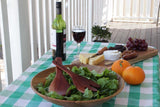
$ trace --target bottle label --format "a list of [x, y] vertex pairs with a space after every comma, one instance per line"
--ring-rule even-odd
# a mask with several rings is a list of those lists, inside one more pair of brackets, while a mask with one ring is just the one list
[[64, 41], [63, 46], [63, 50], [64, 48], [63, 53], [64, 54], [66, 54], [66, 43]]
[[51, 48], [55, 50], [56, 50], [56, 30], [51, 29], [51, 39], [50, 40], [51, 44]]

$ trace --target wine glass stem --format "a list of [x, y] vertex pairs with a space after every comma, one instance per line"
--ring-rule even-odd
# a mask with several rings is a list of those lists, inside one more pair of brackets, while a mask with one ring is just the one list
[[80, 43], [77, 43], [77, 55], [79, 55], [80, 51]]

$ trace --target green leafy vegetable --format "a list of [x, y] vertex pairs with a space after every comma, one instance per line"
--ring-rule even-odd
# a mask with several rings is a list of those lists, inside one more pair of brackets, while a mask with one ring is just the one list
[[47, 90], [46, 92], [45, 88], [42, 87], [38, 87], [38, 91], [43, 94], [45, 94], [43, 95], [47, 94]]
[[105, 77], [98, 79], [97, 82], [101, 87], [102, 88], [104, 88], [105, 85], [108, 84], [109, 80], [109, 78], [103, 78]]
[[48, 96], [54, 98], [63, 100], [64, 98], [65, 97], [58, 94], [55, 92], [50, 92], [46, 94]]
[[82, 96], [76, 94], [72, 94], [70, 97], [66, 97], [67, 100], [72, 100], [76, 101], [77, 100], [81, 100], [82, 98]]
[[91, 71], [91, 72], [95, 77], [99, 77], [99, 78], [103, 76], [103, 73], [98, 73], [94, 70]]
[[48, 87], [54, 78], [56, 74], [56, 72], [55, 72], [53, 73], [52, 73], [47, 77], [45, 82], [44, 87]]
[[76, 88], [76, 86], [72, 85], [67, 89], [67, 94], [70, 92], [75, 90]]
[[84, 93], [83, 96], [88, 99], [91, 99], [93, 97], [93, 93], [90, 89], [89, 91], [88, 88], [86, 88]]
[[[118, 87], [118, 82], [116, 73], [107, 69], [106, 69], [101, 73], [97, 73], [95, 70], [91, 71], [86, 67], [81, 67], [77, 68], [75, 65], [74, 67], [72, 67], [71, 71], [84, 77], [90, 79], [94, 81], [98, 84], [100, 85], [100, 87], [97, 92], [93, 92], [87, 88], [86, 88], [84, 93], [79, 92], [76, 88], [76, 87], [73, 83], [72, 79], [67, 73], [63, 72], [64, 77], [65, 77], [68, 82], [70, 86], [67, 91], [67, 96], [63, 96], [59, 95], [55, 92], [48, 92], [48, 88], [50, 84], [54, 78], [56, 74], [56, 72], [50, 74], [46, 79], [45, 83], [40, 83], [37, 85], [37, 89], [40, 93], [49, 97], [56, 98], [56, 99], [71, 100], [75, 101], [80, 100], [85, 100], [98, 99], [106, 97], [110, 95], [111, 95], [117, 91]], [[62, 83], [61, 85], [63, 85]]]

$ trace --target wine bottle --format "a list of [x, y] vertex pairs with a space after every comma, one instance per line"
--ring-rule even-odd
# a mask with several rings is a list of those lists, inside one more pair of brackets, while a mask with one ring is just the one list
[[66, 33], [65, 35], [66, 24], [62, 17], [61, 4], [61, 2], [56, 2], [56, 17], [53, 22], [52, 27], [52, 28], [56, 30], [56, 48], [55, 57], [54, 55], [53, 59], [57, 57], [61, 57], [63, 61], [66, 59]]

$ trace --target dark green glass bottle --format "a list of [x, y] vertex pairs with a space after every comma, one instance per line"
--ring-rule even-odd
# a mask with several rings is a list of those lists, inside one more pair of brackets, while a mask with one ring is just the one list
[[66, 60], [66, 33], [65, 35], [66, 24], [62, 17], [62, 13], [61, 6], [62, 6], [61, 2], [56, 2], [56, 17], [53, 22], [52, 27], [52, 28], [56, 30], [56, 48], [55, 57], [54, 55], [53, 59], [57, 57], [61, 57], [63, 61]]

